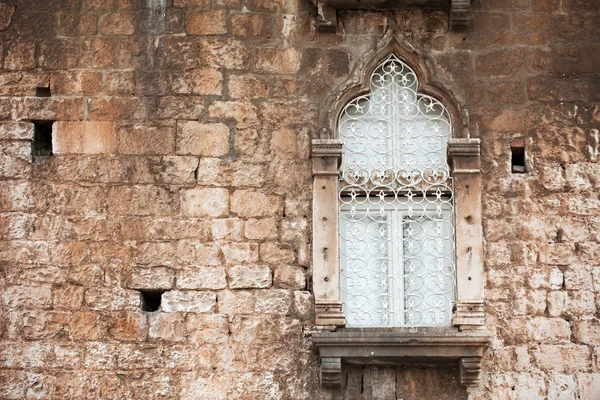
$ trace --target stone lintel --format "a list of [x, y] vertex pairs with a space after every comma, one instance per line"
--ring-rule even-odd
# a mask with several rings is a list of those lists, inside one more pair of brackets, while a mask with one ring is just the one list
[[337, 26], [336, 10], [341, 9], [387, 10], [426, 9], [440, 9], [445, 10], [450, 9], [450, 24], [451, 29], [459, 29], [469, 26], [471, 18], [471, 0], [404, 0], [400, 1], [378, 0], [311, 0], [317, 9], [317, 25], [320, 31], [335, 31]]
[[[490, 332], [480, 331], [460, 332], [453, 328], [412, 328], [378, 329], [343, 329], [333, 332], [313, 332], [312, 337], [316, 353], [321, 357], [322, 373], [322, 386], [330, 386], [337, 381], [332, 375], [333, 369], [330, 361], [323, 360], [340, 360], [340, 377], [341, 375], [341, 364], [360, 365], [411, 365], [452, 364], [459, 363], [461, 370], [461, 383], [466, 386], [478, 385], [480, 378], [481, 360], [491, 340]], [[323, 366], [327, 367], [327, 371], [323, 372]]]

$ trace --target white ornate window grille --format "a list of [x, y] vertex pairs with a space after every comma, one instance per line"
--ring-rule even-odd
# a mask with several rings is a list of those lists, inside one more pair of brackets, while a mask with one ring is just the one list
[[338, 132], [343, 144], [343, 150], [339, 196], [341, 299], [348, 327], [451, 326], [456, 284], [455, 259], [453, 182], [446, 159], [447, 146], [453, 132], [448, 112], [438, 100], [419, 92], [416, 73], [393, 54], [378, 66], [370, 77], [371, 93], [355, 98], [344, 107], [338, 122]]

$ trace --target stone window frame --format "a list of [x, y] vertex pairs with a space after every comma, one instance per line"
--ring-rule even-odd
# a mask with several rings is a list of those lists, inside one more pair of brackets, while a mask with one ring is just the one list
[[[323, 386], [341, 385], [341, 363], [357, 364], [438, 363], [460, 363], [461, 384], [468, 386], [479, 385], [482, 356], [491, 339], [485, 324], [484, 301], [483, 233], [481, 211], [480, 139], [470, 137], [468, 114], [461, 99], [453, 91], [439, 83], [428, 67], [427, 58], [416, 50], [393, 38], [377, 51], [366, 55], [364, 62], [359, 62], [350, 84], [343, 85], [329, 97], [320, 117], [321, 136], [312, 140], [311, 151], [313, 171], [313, 241], [312, 245], [313, 289], [315, 301], [316, 328], [312, 335], [315, 350], [321, 358], [321, 382]], [[415, 71], [419, 80], [419, 92], [432, 96], [442, 102], [448, 110], [453, 128], [452, 137], [448, 144], [448, 160], [454, 180], [455, 194], [456, 303], [451, 326], [442, 328], [347, 328], [340, 298], [338, 187], [343, 143], [336, 137], [338, 117], [344, 106], [353, 99], [370, 91], [370, 76], [380, 63], [393, 53], [401, 59]]]

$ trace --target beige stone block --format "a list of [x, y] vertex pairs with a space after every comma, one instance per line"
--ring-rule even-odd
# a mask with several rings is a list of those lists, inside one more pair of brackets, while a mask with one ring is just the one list
[[203, 217], [207, 216], [214, 217], [219, 217], [226, 216], [229, 212], [229, 192], [227, 189], [213, 188], [196, 188], [192, 189], [186, 189], [181, 192], [181, 205], [183, 213], [188, 216], [197, 217]]
[[211, 292], [201, 291], [169, 291], [164, 293], [162, 297], [161, 310], [168, 313], [177, 312], [209, 313], [214, 311], [216, 307], [216, 294]]
[[44, 285], [28, 286], [15, 286], [13, 285], [4, 287], [2, 291], [2, 296], [3, 302], [6, 307], [11, 309], [24, 308], [50, 308], [52, 303], [51, 298], [52, 294], [51, 285], [43, 284]]
[[272, 283], [272, 275], [271, 268], [267, 265], [257, 265], [247, 266], [241, 265], [232, 267], [228, 270], [229, 282], [230, 288], [235, 289], [266, 288], [270, 287]]
[[189, 314], [186, 319], [186, 328], [188, 332], [189, 341], [197, 345], [224, 344], [227, 342], [229, 335], [229, 322], [227, 316], [222, 314]]
[[231, 211], [237, 214], [241, 217], [266, 217], [273, 216], [280, 213], [282, 210], [282, 199], [278, 196], [268, 195], [256, 190], [244, 189], [238, 189], [232, 194], [231, 203]]
[[232, 171], [231, 182], [234, 187], [254, 187], [258, 188], [264, 186], [266, 173], [265, 170], [265, 166], [261, 164], [257, 164], [241, 161], [238, 161], [231, 163]]
[[102, 318], [100, 313], [96, 312], [89, 312], [76, 312], [71, 315], [68, 322], [68, 327], [69, 337], [74, 340], [99, 340], [104, 339], [107, 335], [107, 327], [106, 320]]
[[[118, 362], [118, 368], [124, 370], [133, 370], [159, 368], [163, 367], [162, 355], [163, 353], [163, 348], [154, 344], [121, 344], [117, 349], [116, 355]], [[163, 318], [156, 322], [165, 326], [165, 332], [168, 336], [170, 334], [176, 337], [182, 337], [180, 326], [177, 322], [177, 316], [172, 316], [173, 324], [170, 332], [168, 331], [169, 325], [168, 319]]]
[[256, 298], [255, 312], [261, 314], [287, 314], [289, 313], [292, 301], [292, 296], [290, 290], [272, 289], [265, 291], [261, 291], [259, 296], [258, 294]]
[[216, 11], [211, 11], [189, 12], [186, 23], [186, 33], [189, 35], [219, 35], [227, 33], [227, 15], [225, 10], [214, 10]]
[[563, 372], [568, 372], [588, 370], [591, 360], [590, 350], [588, 346], [568, 344], [566, 345], [544, 345], [533, 351], [534, 357], [539, 368], [550, 371]]
[[224, 219], [212, 219], [212, 235], [214, 239], [221, 240], [223, 239], [228, 240], [241, 240], [244, 226], [244, 221], [237, 218], [228, 218]]
[[177, 288], [182, 289], [211, 289], [213, 290], [224, 289], [227, 285], [225, 269], [221, 267], [205, 266], [192, 266], [183, 268], [178, 272], [177, 279]]
[[578, 316], [593, 315], [596, 310], [593, 293], [588, 291], [554, 291], [549, 293], [548, 294], [548, 311], [550, 316]]
[[[174, 312], [165, 313], [157, 312], [147, 314], [148, 316], [149, 325], [148, 334], [150, 339], [156, 339], [171, 342], [175, 341], [180, 342], [186, 339], [187, 332], [185, 326], [185, 314]], [[164, 297], [167, 293], [162, 296]]]
[[101, 342], [84, 342], [83, 346], [85, 354], [83, 367], [87, 369], [98, 370], [111, 370], [117, 367], [116, 357], [117, 353], [117, 346], [113, 344]]
[[196, 174], [199, 163], [198, 157], [188, 156], [166, 156], [162, 158], [160, 166], [158, 168], [158, 172], [160, 179], [160, 181], [169, 184], [191, 184], [196, 182]]
[[173, 93], [180, 94], [213, 95], [222, 95], [223, 87], [223, 78], [222, 73], [214, 69], [202, 69], [198, 70], [185, 71], [178, 73], [174, 73], [172, 77], [171, 89]]
[[275, 282], [275, 286], [279, 288], [288, 289], [293, 289], [298, 290], [305, 289], [306, 285], [306, 278], [305, 271], [303, 268], [290, 265], [282, 265], [276, 267], [274, 276]]
[[148, 215], [156, 216], [173, 215], [178, 202], [171, 192], [159, 186], [144, 185], [142, 186], [116, 186], [109, 189], [108, 200], [108, 213], [112, 215], [137, 215], [141, 216]]
[[175, 143], [175, 129], [171, 126], [159, 126], [147, 124], [137, 124], [130, 127], [123, 127], [118, 130], [118, 151], [122, 154], [154, 154], [158, 155], [169, 154], [174, 151]]
[[218, 312], [224, 314], [230, 315], [241, 314], [250, 314], [254, 313], [256, 302], [256, 295], [250, 291], [233, 291], [225, 290], [218, 293]]
[[250, 243], [229, 243], [222, 246], [221, 250], [225, 258], [226, 264], [249, 263], [258, 261], [258, 245]]
[[264, 98], [268, 96], [268, 85], [266, 81], [262, 79], [250, 76], [238, 75], [231, 75], [227, 86], [229, 95], [232, 99], [251, 99]]
[[181, 400], [213, 399], [216, 400], [226, 400], [230, 398], [229, 393], [230, 383], [227, 379], [227, 377], [221, 374], [216, 374], [202, 375], [195, 372], [186, 374], [181, 377], [182, 386], [181, 393]]
[[[177, 128], [177, 153], [182, 154], [190, 154], [194, 155], [218, 157], [228, 154], [229, 150], [229, 139], [230, 133], [228, 127], [221, 123], [201, 123], [194, 121], [189, 121], [185, 122], [179, 122]], [[204, 173], [200, 169], [197, 174]]]
[[519, 340], [529, 343], [532, 342], [538, 342], [546, 344], [564, 342], [569, 342], [571, 335], [571, 330], [570, 325], [566, 320], [559, 318], [538, 317], [532, 318], [523, 317], [511, 320], [510, 326]]
[[54, 154], [112, 154], [116, 153], [117, 141], [115, 126], [114, 122], [85, 121], [77, 122], [71, 121], [56, 121], [53, 126], [53, 130], [52, 145]]
[[270, 147], [272, 152], [273, 152], [278, 156], [284, 159], [297, 159], [300, 145], [297, 130], [284, 128], [279, 130], [274, 131], [271, 139], [271, 143]]
[[600, 373], [578, 373], [576, 376], [577, 383], [578, 397], [580, 399], [595, 399], [600, 398]]
[[237, 128], [246, 128], [257, 124], [258, 118], [256, 111], [256, 107], [251, 103], [247, 101], [214, 101], [209, 107], [208, 111], [211, 118], [214, 118], [219, 120], [226, 121], [233, 119], [236, 123]]
[[548, 399], [575, 399], [577, 390], [574, 377], [572, 375], [558, 374], [551, 374], [548, 378]]
[[592, 275], [590, 266], [579, 264], [573, 264], [567, 268], [564, 272], [564, 283], [565, 289], [570, 290], [592, 290], [593, 287], [592, 282]]
[[597, 346], [600, 345], [600, 321], [597, 319], [588, 319], [590, 320], [585, 320], [574, 323], [574, 335], [577, 341], [585, 344]]
[[311, 292], [305, 291], [294, 291], [294, 303], [295, 309], [298, 314], [300, 318], [309, 319], [314, 311], [314, 300]]
[[260, 245], [260, 257], [262, 261], [275, 264], [291, 264], [295, 261], [295, 257], [294, 250], [280, 245], [280, 244], [272, 242], [267, 242]]
[[[547, 301], [546, 303], [547, 294], [545, 290], [540, 290], [518, 289], [514, 304], [515, 315], [540, 315], [545, 313]], [[513, 273], [506, 276], [508, 280], [514, 279]]]
[[160, 267], [146, 268], [134, 267], [131, 272], [131, 276], [129, 280], [128, 287], [132, 289], [156, 290], [162, 289], [171, 289], [173, 286], [175, 275], [173, 270], [166, 267]]
[[129, 310], [139, 310], [141, 306], [141, 300], [140, 293], [137, 291], [106, 287], [94, 287], [86, 289], [84, 296], [84, 304], [92, 310], [112, 311]]
[[259, 219], [251, 218], [246, 221], [244, 233], [246, 238], [253, 240], [258, 240], [273, 239], [277, 237], [278, 231], [278, 226], [276, 218], [269, 218]]
[[262, 73], [289, 74], [295, 74], [300, 70], [302, 58], [302, 54], [300, 50], [292, 47], [286, 48], [267, 48], [259, 49], [257, 55], [256, 70]]

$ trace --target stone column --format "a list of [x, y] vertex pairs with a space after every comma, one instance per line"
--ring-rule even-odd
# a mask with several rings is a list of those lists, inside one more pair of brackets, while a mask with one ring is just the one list
[[453, 325], [458, 326], [460, 330], [484, 330], [485, 317], [483, 302], [485, 281], [483, 263], [483, 235], [481, 215], [481, 202], [480, 141], [476, 138], [452, 138], [448, 145], [448, 154], [455, 186], [456, 256], [457, 293], [456, 310], [453, 319]]
[[339, 239], [338, 202], [339, 169], [342, 151], [342, 142], [336, 139], [313, 139], [312, 144], [313, 178], [313, 287], [315, 299], [316, 317], [316, 324], [324, 326], [345, 326], [345, 320], [340, 299]]

